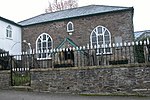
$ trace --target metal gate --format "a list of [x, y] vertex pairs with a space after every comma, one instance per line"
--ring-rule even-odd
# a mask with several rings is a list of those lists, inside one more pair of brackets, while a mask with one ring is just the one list
[[11, 63], [10, 61], [11, 65], [11, 85], [14, 86], [30, 86], [31, 82], [30, 71], [31, 62], [31, 58], [30, 55], [26, 54], [22, 54], [24, 55], [11, 56], [11, 61], [10, 59]]

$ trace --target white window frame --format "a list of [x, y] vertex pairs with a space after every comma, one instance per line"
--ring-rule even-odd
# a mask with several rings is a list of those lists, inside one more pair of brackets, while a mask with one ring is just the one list
[[[73, 32], [74, 30], [74, 26], [73, 22], [69, 21], [67, 24], [67, 32]], [[71, 30], [69, 29], [69, 25], [71, 25]]]
[[12, 39], [12, 28], [9, 24], [6, 28], [6, 38], [11, 39]]
[[[37, 53], [37, 60], [45, 60], [45, 59], [51, 59], [50, 52], [51, 49], [53, 49], [53, 40], [52, 37], [49, 34], [46, 33], [42, 33], [40, 36], [38, 36], [37, 40], [36, 40], [36, 53]], [[50, 39], [51, 41], [50, 40], [51, 44], [50, 43], [51, 47], [48, 47], [49, 42], [48, 39]], [[43, 47], [43, 44], [44, 42], [46, 43], [45, 45], [46, 45], [45, 48]], [[40, 42], [41, 47], [39, 47], [39, 42], [38, 41], [42, 41]], [[43, 36], [46, 35], [46, 38], [44, 39], [44, 37]], [[44, 57], [43, 54], [47, 55]], [[43, 50], [44, 49], [44, 50]]]
[[[112, 54], [112, 49], [110, 47], [111, 45], [111, 33], [110, 32], [106, 27], [102, 26], [98, 25], [100, 26], [98, 26], [95, 28], [94, 29], [91, 33], [90, 38], [90, 42], [92, 47], [93, 47], [94, 49], [95, 45], [93, 45], [92, 35], [95, 34], [96, 36], [95, 35], [96, 42], [95, 42], [97, 50], [96, 53], [97, 55], [106, 54]], [[107, 31], [109, 35], [108, 34], [109, 40], [108, 41], [104, 41], [106, 40], [106, 36], [108, 36], [104, 34], [106, 34]], [[100, 33], [98, 29], [101, 28], [102, 29]], [[109, 52], [106, 51], [109, 47], [110, 49]], [[102, 40], [97, 39], [101, 36]], [[100, 48], [102, 51], [103, 52], [100, 52]], [[100, 43], [101, 41], [101, 45]], [[110, 43], [107, 43], [108, 42]]]

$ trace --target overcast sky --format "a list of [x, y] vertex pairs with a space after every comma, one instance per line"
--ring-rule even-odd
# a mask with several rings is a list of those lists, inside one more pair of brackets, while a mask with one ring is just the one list
[[[33, 17], [40, 14], [45, 13], [45, 8], [49, 7], [48, 6], [48, 1], [54, 1], [52, 0], [0, 0], [0, 16], [16, 22], [18, 22], [24, 20], [28, 18]], [[78, 0], [79, 2], [79, 6], [83, 6], [93, 4], [103, 5], [120, 6], [130, 7], [134, 7], [134, 30], [137, 31], [146, 30], [150, 30], [150, 14], [148, 10], [150, 10], [149, 0]]]

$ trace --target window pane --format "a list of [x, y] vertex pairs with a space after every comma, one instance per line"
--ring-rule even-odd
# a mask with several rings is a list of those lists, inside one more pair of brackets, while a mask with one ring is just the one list
[[51, 49], [52, 45], [51, 46], [51, 42], [48, 42], [48, 48]]
[[102, 34], [102, 27], [99, 27], [97, 28], [98, 34]]
[[10, 29], [9, 33], [9, 37], [12, 37], [12, 31]]
[[107, 29], [104, 34], [105, 36], [109, 36], [109, 33]]
[[38, 43], [42, 42], [40, 41], [42, 40], [38, 39]]
[[111, 52], [111, 48], [106, 48], [105, 51], [107, 53]]
[[96, 42], [92, 42], [92, 46], [94, 46], [98, 44]]
[[48, 38], [48, 42], [52, 41], [50, 40], [52, 39]]
[[92, 42], [97, 42], [97, 41], [96, 37], [92, 37]]
[[68, 30], [73, 30], [71, 22], [68, 26]]
[[95, 32], [93, 32], [92, 37], [92, 42], [97, 42], [97, 40]]
[[9, 31], [7, 30], [6, 30], [6, 37], [9, 37], [8, 33], [9, 35]]
[[46, 48], [46, 42], [43, 42], [43, 46], [42, 44], [43, 48]]
[[103, 54], [104, 52], [104, 48], [100, 48], [99, 51], [99, 53]]
[[42, 58], [46, 58], [46, 53], [42, 53]]
[[38, 48], [41, 48], [41, 43], [38, 43]]
[[37, 46], [37, 50], [39, 53], [39, 49], [41, 52], [42, 53], [38, 54], [38, 58], [47, 58], [48, 56], [48, 52], [46, 52], [52, 48], [52, 42], [51, 37], [47, 34], [43, 33], [45, 34], [43, 34], [38, 37]]
[[101, 42], [103, 42], [103, 35], [99, 35], [98, 37], [98, 41]]
[[110, 41], [109, 36], [105, 36], [105, 42]]
[[[91, 33], [92, 35], [91, 34], [92, 38], [91, 39], [92, 45], [100, 45], [100, 48], [97, 49], [97, 53], [101, 53], [100, 54], [111, 52], [111, 48], [109, 48], [109, 44], [111, 43], [111, 37], [109, 32], [108, 29], [102, 26], [99, 26], [97, 27], [92, 31], [93, 33]], [[94, 33], [95, 33], [96, 34], [92, 34]]]
[[70, 21], [67, 25], [67, 31], [73, 31], [74, 30], [73, 27], [73, 23], [71, 22]]
[[38, 58], [41, 58], [41, 54], [38, 54]]
[[43, 35], [43, 40], [46, 40], [46, 35]]
[[6, 29], [6, 37], [11, 38], [12, 36], [12, 29], [10, 25], [8, 25], [8, 27]]

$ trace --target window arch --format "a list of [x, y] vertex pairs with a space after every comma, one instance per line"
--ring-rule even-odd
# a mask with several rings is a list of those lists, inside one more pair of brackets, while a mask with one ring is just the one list
[[49, 52], [53, 47], [53, 41], [50, 35], [46, 33], [43, 33], [37, 38], [36, 43], [36, 50], [38, 54], [38, 57], [36, 58], [43, 59], [48, 59], [49, 57]]
[[68, 22], [67, 27], [67, 32], [73, 32], [74, 30], [74, 26], [72, 22], [70, 22], [72, 21]]
[[110, 32], [106, 27], [102, 26], [97, 26], [92, 32], [90, 36], [91, 46], [95, 47], [94, 46], [96, 45], [98, 47], [103, 47], [101, 49], [97, 50], [97, 53], [104, 54], [111, 53], [111, 48], [110, 50], [109, 46], [111, 43], [111, 33]]
[[6, 28], [6, 37], [8, 38], [12, 38], [12, 28], [9, 24]]

